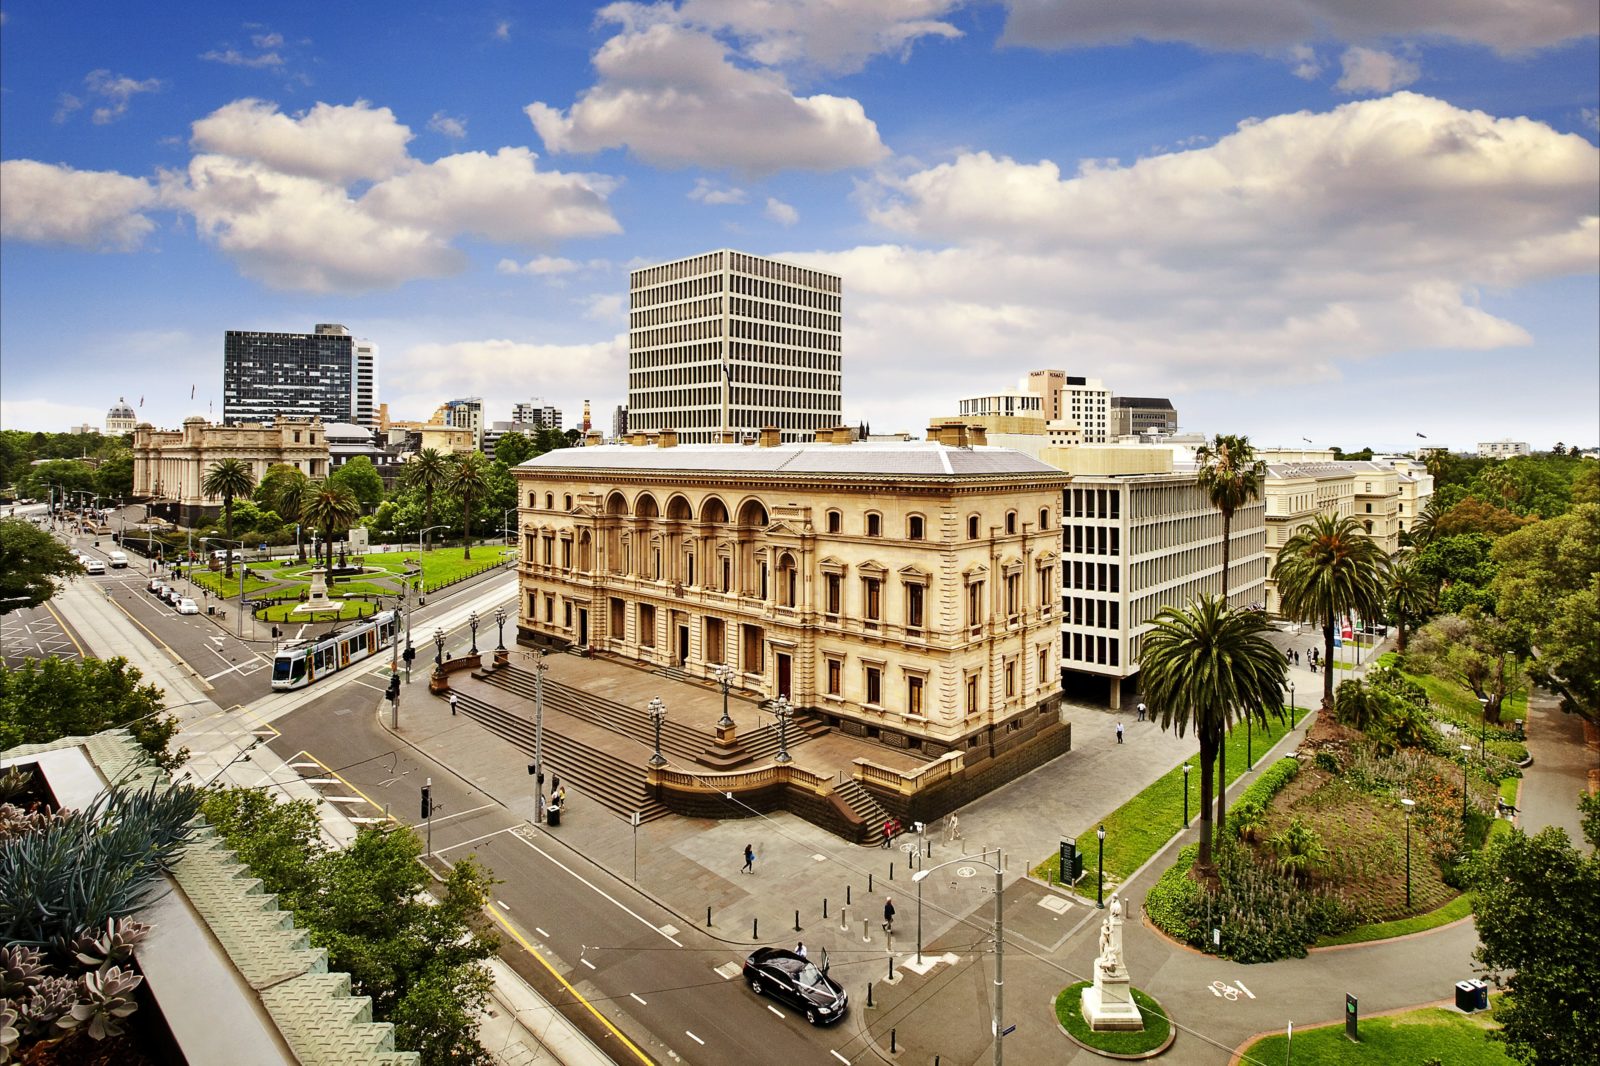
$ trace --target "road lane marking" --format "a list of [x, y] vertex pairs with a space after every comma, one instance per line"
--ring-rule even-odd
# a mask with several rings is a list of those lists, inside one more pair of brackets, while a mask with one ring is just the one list
[[836, 1050], [830, 1049], [830, 1052], [837, 1060], [850, 1066], [850, 1060]]
[[629, 993], [630, 997], [642, 1005], [647, 1005], [648, 1002], [635, 993]]
[[700, 1038], [691, 1031], [685, 1029], [685, 1034], [702, 1046], [705, 1046], [705, 1041]]
[[495, 803], [488, 803], [470, 809], [465, 811], [455, 813], [441, 817], [435, 817], [432, 822], [436, 825], [446, 822], [453, 818], [460, 818], [486, 810], [497, 808], [499, 805]]
[[502, 900], [496, 899], [496, 904], [509, 912], [510, 906]]
[[593, 971], [597, 969], [594, 964], [585, 959], [579, 959], [580, 963]]
[[520, 835], [515, 835], [517, 839], [558, 867], [568, 873], [587, 887], [678, 947], [683, 947], [682, 943], [666, 933], [659, 927], [643, 917], [555, 858]]
[[539, 927], [535, 926], [534, 929], [540, 936], [545, 938], [549, 938], [550, 934], [546, 931]]
[[615, 1036], [646, 1066], [655, 1066], [654, 1062], [627, 1037], [549, 963], [541, 953], [507, 920], [491, 910], [490, 915], [530, 954], [586, 1009]]
[[441, 853], [447, 851], [469, 846], [495, 836], [510, 832], [514, 832], [516, 827], [508, 827], [500, 830], [478, 836], [462, 842], [435, 849], [436, 853]]
[[71, 642], [78, 652], [80, 659], [84, 659], [89, 657], [61, 615], [46, 601], [43, 605], [48, 612], [53, 616], [62, 632]]
[[367, 802], [364, 797], [354, 796], [346, 796], [330, 795], [324, 797], [327, 801], [337, 803], [348, 803], [357, 804]]
[[769, 1004], [766, 1008], [780, 1018], [785, 1018], [786, 1016], [776, 1008]]
[[[364, 794], [361, 789], [341, 776], [325, 763], [310, 752], [302, 750], [295, 755], [303, 755], [317, 763], [329, 777], [333, 778], [341, 784], [377, 810], [384, 811], [386, 806], [373, 800]], [[399, 820], [386, 813], [385, 820], [399, 824]]]

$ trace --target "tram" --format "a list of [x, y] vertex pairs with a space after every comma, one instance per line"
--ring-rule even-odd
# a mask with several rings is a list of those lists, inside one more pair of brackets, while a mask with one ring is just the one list
[[399, 627], [397, 611], [380, 611], [357, 625], [329, 633], [313, 640], [292, 640], [280, 645], [274, 657], [271, 685], [275, 691], [302, 688], [323, 677], [372, 657], [395, 642]]

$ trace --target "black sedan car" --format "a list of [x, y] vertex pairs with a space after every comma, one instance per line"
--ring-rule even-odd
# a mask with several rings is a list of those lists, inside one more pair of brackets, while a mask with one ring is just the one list
[[842, 1018], [847, 1008], [847, 994], [843, 987], [815, 965], [793, 951], [769, 947], [758, 949], [748, 957], [743, 968], [743, 974], [751, 990], [758, 995], [768, 995], [795, 1008], [812, 1025], [829, 1024]]

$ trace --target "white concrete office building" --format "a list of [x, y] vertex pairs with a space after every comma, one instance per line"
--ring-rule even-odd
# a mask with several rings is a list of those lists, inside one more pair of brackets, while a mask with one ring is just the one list
[[710, 443], [741, 440], [765, 427], [777, 427], [785, 443], [810, 440], [816, 430], [836, 426], [842, 418], [842, 282], [838, 276], [725, 249], [634, 271], [630, 273], [628, 431], [674, 430], [680, 443]]

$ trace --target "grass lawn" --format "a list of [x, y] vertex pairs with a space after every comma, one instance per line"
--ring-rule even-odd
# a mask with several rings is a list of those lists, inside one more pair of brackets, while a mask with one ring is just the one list
[[[1474, 724], [1482, 719], [1482, 707], [1474, 695], [1460, 686], [1430, 675], [1403, 672], [1406, 677], [1420, 685], [1436, 707], [1441, 706]], [[1517, 690], [1506, 699], [1502, 707], [1501, 717], [1503, 722], [1525, 719], [1527, 711], [1527, 690]], [[1379, 657], [1381, 665], [1395, 667], [1399, 656], [1389, 651]]]
[[1132, 995], [1145, 1020], [1145, 1029], [1138, 1031], [1120, 1031], [1096, 1032], [1090, 1029], [1080, 1010], [1080, 994], [1091, 982], [1076, 982], [1059, 993], [1055, 1002], [1056, 1016], [1061, 1025], [1080, 1041], [1093, 1047], [1114, 1054], [1135, 1055], [1161, 1047], [1170, 1033], [1170, 1023], [1159, 1003], [1135, 987], [1131, 989]]
[[[1174, 836], [1183, 829], [1184, 777], [1181, 763], [1103, 819], [1106, 832], [1104, 867], [1108, 886], [1125, 880]], [[1240, 726], [1227, 741], [1227, 768], [1230, 784], [1246, 772], [1247, 730]], [[1255, 726], [1253, 745], [1259, 768], [1264, 765], [1261, 757], [1291, 728], [1288, 716], [1281, 723], [1270, 719], [1267, 726]], [[1200, 775], [1197, 757], [1187, 760], [1195, 766], [1189, 776], [1189, 807], [1191, 831], [1199, 816]], [[1079, 848], [1085, 855], [1085, 879], [1092, 879], [1097, 841], [1092, 830], [1079, 838]], [[1033, 874], [1054, 883], [1059, 877], [1059, 853], [1032, 869]]]
[[1471, 896], [1461, 895], [1431, 912], [1391, 921], [1361, 925], [1344, 933], [1318, 940], [1315, 946], [1321, 947], [1366, 942], [1397, 937], [1446, 925], [1472, 913]]
[[257, 615], [258, 620], [270, 623], [279, 623], [289, 621], [329, 621], [336, 618], [341, 621], [362, 618], [374, 613], [376, 609], [375, 605], [367, 601], [350, 600], [344, 602], [337, 616], [331, 610], [318, 612], [314, 615], [303, 613], [294, 616], [295, 603], [285, 603], [263, 608]]
[[[195, 584], [208, 589], [213, 595], [223, 598], [237, 598], [239, 587], [239, 575], [237, 568], [232, 579], [227, 578], [224, 572], [197, 569], [184, 575]], [[263, 580], [255, 576], [257, 570], [251, 567], [251, 575], [245, 579], [244, 586], [246, 597], [250, 596], [259, 591], [280, 584], [278, 579]]]
[[[478, 571], [503, 559], [502, 553], [516, 551], [497, 544], [485, 544], [474, 547], [471, 559], [464, 559], [461, 547], [437, 548], [421, 554], [422, 576], [426, 586], [430, 588]], [[414, 549], [406, 552], [370, 553], [363, 556], [363, 565], [383, 567], [399, 574], [409, 562], [414, 564], [419, 554]]]
[[1448, 1008], [1427, 1008], [1398, 1015], [1362, 1020], [1359, 1025], [1360, 1044], [1346, 1040], [1342, 1024], [1295, 1032], [1291, 1055], [1286, 1035], [1266, 1037], [1243, 1049], [1248, 1061], [1278, 1066], [1292, 1061], [1293, 1066], [1341, 1066], [1353, 1064], [1419, 1064], [1434, 1060], [1454, 1066], [1515, 1066], [1501, 1045], [1487, 1038], [1494, 1025], [1490, 1011], [1466, 1016]]

